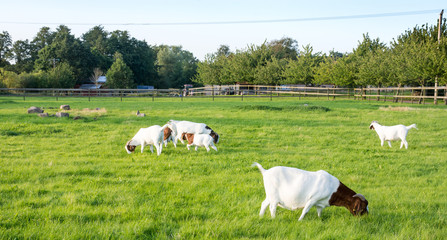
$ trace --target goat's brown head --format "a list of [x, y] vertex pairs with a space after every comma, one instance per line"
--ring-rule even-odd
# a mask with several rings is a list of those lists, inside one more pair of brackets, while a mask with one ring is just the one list
[[129, 152], [129, 154], [135, 151], [136, 147], [135, 145], [131, 145], [131, 141], [133, 140], [131, 140], [127, 142], [125, 146], [125, 148], [128, 154]]
[[219, 136], [216, 132], [212, 131], [211, 132], [209, 135], [213, 138], [213, 142], [217, 144], [219, 141]]
[[366, 214], [368, 214], [368, 202], [362, 194], [356, 194], [352, 197], [355, 199], [354, 202], [352, 209], [349, 209], [350, 212], [355, 216], [360, 216]]
[[217, 144], [219, 141], [219, 135], [210, 128], [211, 127], [206, 126], [205, 128], [211, 131], [209, 135], [213, 138], [213, 142]]

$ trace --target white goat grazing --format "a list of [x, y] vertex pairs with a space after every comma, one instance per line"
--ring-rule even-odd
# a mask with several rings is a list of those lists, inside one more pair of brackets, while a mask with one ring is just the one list
[[384, 144], [384, 140], [388, 142], [389, 147], [391, 147], [391, 142], [389, 141], [396, 140], [401, 140], [401, 144], [400, 148], [402, 148], [404, 144], [406, 149], [408, 148], [408, 144], [406, 140], [406, 137], [409, 129], [413, 128], [417, 129], [416, 124], [413, 124], [409, 126], [400, 125], [390, 126], [384, 126], [380, 125], [377, 121], [373, 121], [370, 125], [370, 129], [374, 129], [378, 135], [381, 141], [381, 146], [385, 145]]
[[304, 208], [299, 219], [301, 221], [312, 206], [316, 206], [319, 218], [323, 209], [330, 206], [344, 206], [355, 216], [362, 215], [368, 212], [368, 202], [363, 195], [357, 194], [338, 180], [337, 178], [322, 170], [311, 172], [294, 168], [279, 166], [266, 170], [258, 163], [254, 163], [253, 166], [257, 166], [263, 176], [266, 198], [262, 203], [260, 212], [260, 216], [264, 215], [266, 208], [270, 205], [271, 218], [275, 217], [277, 206], [290, 210]]
[[163, 133], [165, 128], [169, 127], [169, 124], [167, 124], [162, 127], [158, 126], [160, 125], [156, 125], [146, 128], [141, 128], [132, 139], [127, 142], [125, 146], [125, 149], [129, 154], [135, 151], [136, 146], [141, 145], [141, 153], [143, 153], [145, 145], [150, 145], [150, 149], [153, 154], [153, 147], [154, 145], [157, 151], [157, 155], [160, 155], [162, 151]]
[[181, 135], [184, 133], [199, 134], [209, 134], [213, 139], [214, 143], [218, 144], [219, 140], [219, 135], [204, 123], [198, 123], [187, 121], [182, 121], [170, 120], [168, 123], [172, 125], [172, 129], [176, 136], [174, 136], [176, 140], [172, 142], [176, 143], [179, 139], [183, 145], [184, 143], [183, 139]]
[[201, 146], [205, 147], [208, 153], [210, 151], [210, 147], [216, 151], [218, 151], [216, 147], [213, 142], [213, 138], [210, 135], [206, 134], [199, 134], [183, 133], [181, 139], [183, 140], [187, 140], [188, 142], [187, 146], [188, 150], [190, 150], [190, 146], [195, 146], [195, 151], [197, 151], [198, 147]]

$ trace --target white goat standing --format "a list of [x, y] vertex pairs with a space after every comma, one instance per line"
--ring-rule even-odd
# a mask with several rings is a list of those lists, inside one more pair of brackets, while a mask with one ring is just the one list
[[146, 128], [141, 128], [132, 139], [127, 142], [125, 146], [125, 150], [130, 154], [135, 151], [136, 146], [142, 145], [141, 146], [141, 153], [143, 153], [145, 145], [150, 145], [150, 149], [153, 154], [153, 147], [154, 145], [157, 151], [157, 155], [160, 155], [162, 151], [163, 137], [163, 133], [165, 128], [169, 127], [169, 124], [167, 124], [162, 127], [158, 125], [156, 125]]
[[406, 138], [408, 131], [412, 128], [413, 128], [417, 129], [416, 124], [413, 124], [409, 126], [400, 125], [390, 126], [383, 126], [376, 121], [373, 121], [370, 125], [370, 129], [374, 129], [378, 135], [381, 141], [381, 146], [385, 145], [384, 144], [384, 140], [388, 142], [389, 147], [391, 147], [391, 142], [389, 141], [396, 140], [401, 140], [401, 143], [400, 148], [401, 148], [405, 145], [406, 150], [408, 148], [408, 144], [406, 140]]
[[253, 166], [257, 166], [263, 176], [266, 198], [262, 203], [259, 215], [263, 216], [269, 204], [272, 218], [275, 217], [277, 206], [290, 210], [304, 208], [299, 220], [302, 220], [311, 207], [316, 206], [318, 215], [320, 218], [323, 209], [330, 206], [341, 206], [345, 207], [355, 216], [362, 215], [368, 213], [368, 202], [363, 195], [356, 193], [338, 180], [337, 178], [322, 170], [314, 172], [311, 172], [295, 168], [278, 166], [266, 170], [258, 163], [254, 163]]

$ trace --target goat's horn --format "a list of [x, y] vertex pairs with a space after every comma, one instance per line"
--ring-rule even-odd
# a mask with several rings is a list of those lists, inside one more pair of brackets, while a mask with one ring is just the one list
[[352, 196], [355, 197], [359, 197], [362, 201], [366, 201], [366, 198], [361, 194], [356, 194]]

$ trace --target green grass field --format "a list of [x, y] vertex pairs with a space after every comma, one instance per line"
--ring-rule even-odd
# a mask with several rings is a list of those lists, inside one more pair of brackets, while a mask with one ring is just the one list
[[[0, 239], [7, 239], [445, 239], [447, 235], [447, 163], [447, 106], [410, 105], [391, 103], [346, 100], [328, 101], [314, 99], [282, 98], [271, 101], [267, 98], [219, 99], [164, 99], [125, 98], [122, 103], [119, 98], [93, 98], [90, 103], [87, 98], [31, 98], [0, 97]], [[299, 168], [312, 171], [325, 169], [355, 191], [364, 195], [369, 202], [370, 215], [362, 217], [353, 217], [345, 208], [329, 207], [324, 210], [321, 218], [317, 217], [316, 209], [312, 208], [303, 221], [297, 222], [302, 210], [292, 211], [278, 208], [276, 219], [271, 219], [268, 210], [264, 218], [258, 216], [261, 204], [265, 197], [261, 173], [250, 165], [255, 161], [261, 163], [266, 169], [279, 165]], [[220, 134], [219, 151], [206, 152], [204, 148], [189, 151], [181, 144], [175, 149], [171, 142], [158, 157], [147, 148], [142, 155], [138, 146], [135, 154], [127, 154], [123, 146], [142, 127], [165, 124], [170, 119], [204, 122]], [[408, 135], [409, 150], [399, 149], [400, 142], [393, 142], [393, 147], [381, 146], [376, 133], [368, 128], [372, 119], [388, 125], [417, 123], [419, 130], [411, 129]], [[31, 106], [46, 107], [45, 111], [53, 115], [61, 104], [70, 104], [70, 118], [41, 118], [26, 111]], [[147, 115], [144, 119], [134, 116], [137, 110]], [[76, 115], [82, 116], [78, 121], [71, 118]]]

